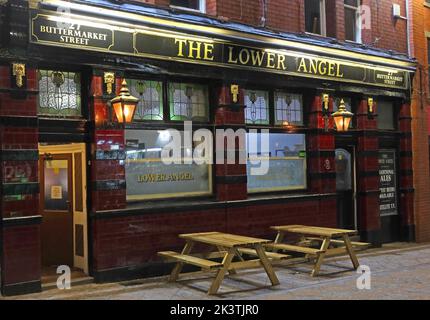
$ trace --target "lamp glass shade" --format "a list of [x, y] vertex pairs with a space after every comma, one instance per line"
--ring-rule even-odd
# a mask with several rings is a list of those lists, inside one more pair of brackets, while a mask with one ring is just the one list
[[344, 132], [348, 131], [352, 118], [355, 115], [347, 110], [343, 99], [341, 102], [338, 111], [332, 114], [336, 127], [337, 131], [340, 132]]
[[337, 131], [342, 132], [348, 131], [352, 117], [338, 116], [333, 118], [337, 129]]
[[120, 95], [111, 100], [112, 106], [119, 123], [131, 123], [133, 119], [138, 101], [138, 99], [130, 95], [125, 79], [122, 84]]

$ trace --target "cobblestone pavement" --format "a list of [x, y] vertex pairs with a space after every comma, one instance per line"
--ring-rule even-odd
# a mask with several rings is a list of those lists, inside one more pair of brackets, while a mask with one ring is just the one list
[[356, 282], [359, 275], [356, 271], [352, 269], [350, 260], [345, 257], [327, 259], [321, 270], [320, 277], [312, 278], [309, 273], [310, 269], [310, 264], [303, 264], [291, 266], [278, 265], [274, 268], [282, 285], [272, 287], [264, 271], [257, 269], [239, 271], [237, 275], [227, 277], [221, 286], [220, 295], [210, 297], [205, 294], [212, 280], [211, 274], [196, 273], [184, 276], [179, 283], [167, 283], [166, 277], [109, 284], [90, 284], [72, 287], [72, 289], [63, 291], [57, 289], [47, 290], [41, 293], [16, 297], [0, 298], [1, 299], [115, 299], [149, 300], [160, 299], [164, 300], [213, 299], [268, 299], [272, 300], [285, 299], [430, 299], [430, 245], [393, 244], [380, 249], [373, 249], [359, 254], [360, 264], [369, 266], [371, 271], [371, 290], [357, 290]]

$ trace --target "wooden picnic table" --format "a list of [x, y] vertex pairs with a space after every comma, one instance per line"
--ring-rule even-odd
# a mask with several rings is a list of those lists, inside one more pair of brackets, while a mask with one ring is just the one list
[[[182, 234], [178, 236], [186, 241], [186, 243], [181, 253], [178, 253], [170, 251], [157, 253], [163, 257], [177, 262], [171, 274], [169, 280], [176, 281], [182, 269], [184, 263], [194, 265], [202, 268], [202, 270], [217, 271], [216, 275], [207, 294], [216, 294], [227, 272], [235, 274], [237, 269], [251, 268], [256, 267], [263, 267], [273, 285], [278, 285], [279, 281], [272, 267], [270, 260], [287, 258], [290, 256], [271, 252], [266, 253], [263, 246], [271, 242], [270, 240], [256, 238], [223, 233], [219, 232], [208, 232], [202, 233]], [[196, 243], [202, 243], [216, 248], [216, 251], [202, 254], [191, 254], [192, 249]], [[253, 260], [244, 260], [243, 254], [255, 257]], [[211, 261], [215, 258], [222, 258], [221, 262]], [[239, 261], [233, 263], [233, 257], [237, 257]]]
[[[318, 275], [322, 263], [325, 257], [347, 253], [348, 254], [355, 269], [359, 268], [359, 263], [353, 248], [355, 246], [361, 246], [365, 247], [369, 245], [368, 243], [355, 242], [351, 242], [350, 236], [358, 234], [356, 230], [351, 230], [332, 228], [297, 225], [287, 225], [283, 226], [276, 226], [270, 227], [278, 232], [274, 243], [265, 245], [276, 252], [280, 250], [305, 254], [309, 258], [315, 258], [315, 264], [311, 274], [313, 276]], [[306, 246], [287, 244], [283, 243], [286, 233], [292, 233], [301, 235], [302, 241], [313, 241], [319, 243], [319, 248], [314, 248]], [[333, 248], [329, 246], [333, 244], [337, 246]]]

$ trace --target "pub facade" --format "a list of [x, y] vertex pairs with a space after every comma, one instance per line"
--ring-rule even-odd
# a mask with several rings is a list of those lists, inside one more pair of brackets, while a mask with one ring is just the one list
[[[0, 98], [1, 183], [1, 294], [9, 295], [40, 291], [45, 274], [55, 273], [55, 266], [66, 265], [101, 282], [167, 274], [170, 266], [157, 258], [156, 252], [183, 246], [176, 236], [181, 233], [219, 231], [271, 238], [270, 225], [301, 224], [358, 229], [361, 239], [378, 246], [385, 242], [414, 240], [414, 225], [411, 137], [410, 88], [416, 64], [405, 55], [346, 42], [340, 42], [317, 36], [274, 31], [214, 18], [198, 13], [159, 8], [137, 3], [114, 3], [110, 1], [30, 1], [10, 0], [1, 5]], [[176, 131], [185, 140], [191, 122], [194, 135], [202, 129], [212, 133], [214, 147], [220, 130], [245, 133], [234, 138], [232, 143], [222, 140], [226, 147], [222, 155], [216, 147], [206, 157], [226, 160], [231, 155], [245, 154], [247, 161], [196, 163], [192, 161], [167, 165], [161, 159], [161, 153]], [[136, 100], [136, 108], [128, 122], [126, 113], [116, 113], [114, 98], [127, 89]], [[336, 130], [333, 113], [344, 108], [354, 114], [345, 131]], [[268, 160], [269, 168], [265, 175], [253, 175], [251, 170], [258, 156]], [[179, 153], [185, 160], [197, 151], [200, 145], [194, 141]], [[268, 136], [269, 150], [259, 150], [258, 140]]]

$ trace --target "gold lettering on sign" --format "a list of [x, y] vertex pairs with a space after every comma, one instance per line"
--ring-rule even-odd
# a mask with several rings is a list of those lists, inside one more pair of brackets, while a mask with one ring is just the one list
[[322, 59], [300, 58], [298, 65], [297, 72], [305, 73], [322, 76], [326, 76], [333, 77], [342, 78], [345, 76], [341, 70], [341, 66], [339, 63]]
[[189, 40], [183, 39], [175, 39], [175, 43], [177, 46], [177, 57], [186, 57], [190, 59], [213, 61], [214, 59], [214, 44], [200, 41]]
[[238, 64], [236, 63], [238, 63], [238, 59], [233, 59], [234, 53], [234, 47], [230, 46], [229, 47], [229, 56], [228, 63]]
[[237, 48], [233, 46], [228, 46], [228, 59], [227, 63], [246, 66], [259, 67], [282, 70], [287, 70], [286, 61], [286, 57], [283, 53], [271, 52], [256, 49], [242, 48]]
[[182, 173], [160, 174], [150, 174], [138, 175], [136, 180], [140, 183], [149, 183], [168, 182], [172, 182], [191, 181], [195, 180], [195, 179], [191, 172], [180, 172]]

